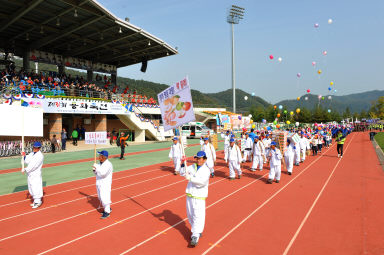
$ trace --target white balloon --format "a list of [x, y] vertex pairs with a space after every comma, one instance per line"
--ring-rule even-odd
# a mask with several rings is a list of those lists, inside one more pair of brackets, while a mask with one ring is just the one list
[[305, 97], [305, 100], [308, 100], [308, 97]]
[[244, 100], [248, 100], [248, 97], [246, 96], [245, 95]]
[[282, 61], [282, 58], [280, 57], [279, 56], [278, 60], [281, 64]]
[[333, 22], [332, 18], [331, 20], [330, 18], [328, 21], [328, 24], [332, 24]]
[[328, 99], [331, 100], [333, 98], [330, 96], [328, 96]]

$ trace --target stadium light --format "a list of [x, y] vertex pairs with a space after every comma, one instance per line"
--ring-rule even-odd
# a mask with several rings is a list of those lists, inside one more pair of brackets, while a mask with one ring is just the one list
[[148, 42], [148, 46], [151, 46], [151, 42], [149, 40]]
[[40, 33], [41, 34], [45, 33], [44, 32], [43, 26], [41, 26]]
[[241, 7], [234, 5], [232, 5], [229, 11], [227, 18], [227, 22], [232, 25], [231, 26], [232, 44], [232, 79], [233, 99], [233, 112], [236, 113], [236, 97], [235, 72], [235, 63], [234, 42], [234, 24], [239, 24], [239, 21], [244, 18], [245, 9]]
[[119, 32], [121, 35], [122, 31], [121, 27], [119, 27], [119, 28]]
[[56, 26], [60, 26], [60, 18], [58, 17], [57, 19]]
[[78, 13], [76, 8], [74, 11], [74, 17], [77, 18], [78, 17]]
[[26, 33], [26, 40], [29, 41], [29, 33]]

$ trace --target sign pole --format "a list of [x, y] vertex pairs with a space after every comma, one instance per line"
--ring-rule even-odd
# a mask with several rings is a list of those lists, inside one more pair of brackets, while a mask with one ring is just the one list
[[94, 163], [96, 163], [96, 144], [94, 144]]
[[184, 148], [183, 137], [181, 132], [182, 130], [180, 125], [178, 128], [180, 137], [180, 141], [182, 149], [182, 155], [184, 158], [185, 169], [186, 167], [187, 169], [187, 162]]
[[25, 155], [23, 155], [25, 151], [24, 144], [24, 108], [22, 105], [22, 149], [21, 147], [22, 151], [22, 156], [20, 157], [22, 157], [21, 161], [22, 165], [22, 173], [24, 174], [25, 169], [24, 156]]

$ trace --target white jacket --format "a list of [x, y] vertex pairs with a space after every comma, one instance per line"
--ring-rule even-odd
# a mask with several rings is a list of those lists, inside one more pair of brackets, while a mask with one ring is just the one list
[[207, 157], [207, 161], [216, 161], [216, 152], [214, 146], [212, 144], [208, 143], [209, 144], [203, 144], [202, 148], [202, 152], [203, 151], [205, 152]]
[[274, 149], [276, 150], [272, 150], [271, 148], [270, 153], [272, 155], [269, 155], [270, 161], [270, 165], [271, 167], [276, 166], [281, 166], [281, 163], [282, 155], [279, 149], [277, 148]]
[[291, 157], [293, 157], [295, 152], [294, 150], [294, 146], [291, 142], [287, 147], [287, 149], [284, 154], [284, 156]]
[[258, 142], [253, 144], [253, 146], [252, 151], [254, 156], [262, 156], [260, 155], [265, 154], [265, 148], [263, 143], [259, 141]]
[[262, 142], [263, 142], [265, 148], [269, 148], [272, 141], [270, 138], [264, 138]]
[[245, 148], [253, 149], [252, 148], [253, 144], [253, 140], [249, 137], [248, 137], [245, 142]]
[[303, 137], [304, 138], [300, 138], [299, 143], [301, 151], [302, 150], [306, 150], [309, 146], [307, 138]]
[[109, 187], [112, 183], [112, 179], [113, 167], [110, 161], [107, 159], [101, 164], [99, 163], [95, 164], [95, 168], [96, 168], [94, 172], [96, 176], [96, 185], [109, 185]]
[[181, 144], [179, 142], [176, 144], [172, 144], [169, 154], [169, 158], [173, 159], [174, 158], [182, 158], [182, 151]]
[[25, 162], [28, 166], [25, 169], [26, 173], [27, 171], [28, 176], [35, 176], [40, 175], [41, 177], [41, 171], [43, 164], [44, 157], [40, 150], [39, 151], [35, 153], [33, 152], [31, 153], [25, 157]]
[[231, 137], [229, 136], [231, 135], [225, 135], [224, 138], [224, 145], [228, 145], [229, 147], [230, 143], [231, 142], [229, 142]]
[[228, 161], [235, 161], [235, 162], [240, 164], [242, 161], [242, 157], [241, 152], [239, 148], [235, 143], [232, 147], [230, 146], [227, 148], [228, 152], [225, 156], [225, 160]]
[[187, 195], [189, 195], [196, 198], [204, 198], [208, 197], [208, 190], [210, 175], [210, 170], [207, 166], [206, 164], [205, 164], [198, 169], [196, 164], [193, 164], [189, 166], [183, 171], [186, 171], [190, 177], [190, 179], [187, 185], [186, 191]]

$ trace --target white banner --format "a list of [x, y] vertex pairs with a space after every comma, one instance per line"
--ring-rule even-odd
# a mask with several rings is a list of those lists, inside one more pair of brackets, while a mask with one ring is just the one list
[[125, 114], [129, 113], [128, 108], [123, 105], [119, 103], [99, 102], [93, 102], [82, 100], [70, 100], [52, 99], [48, 98], [44, 99], [30, 98], [23, 98], [23, 100], [27, 102], [32, 106], [37, 106], [37, 105], [43, 109], [44, 113], [66, 113], [89, 114]]
[[165, 131], [176, 128], [184, 124], [195, 120], [195, 118], [191, 94], [188, 78], [184, 78], [183, 80], [171, 86], [158, 94], [158, 101], [160, 106], [161, 114]]
[[19, 105], [12, 105], [0, 104], [0, 114], [1, 118], [0, 131], [0, 136], [23, 136], [23, 128], [24, 130], [24, 136], [32, 136], [43, 137], [43, 112], [41, 108], [24, 107]]
[[108, 140], [107, 139], [107, 132], [85, 132], [85, 144], [107, 144]]

